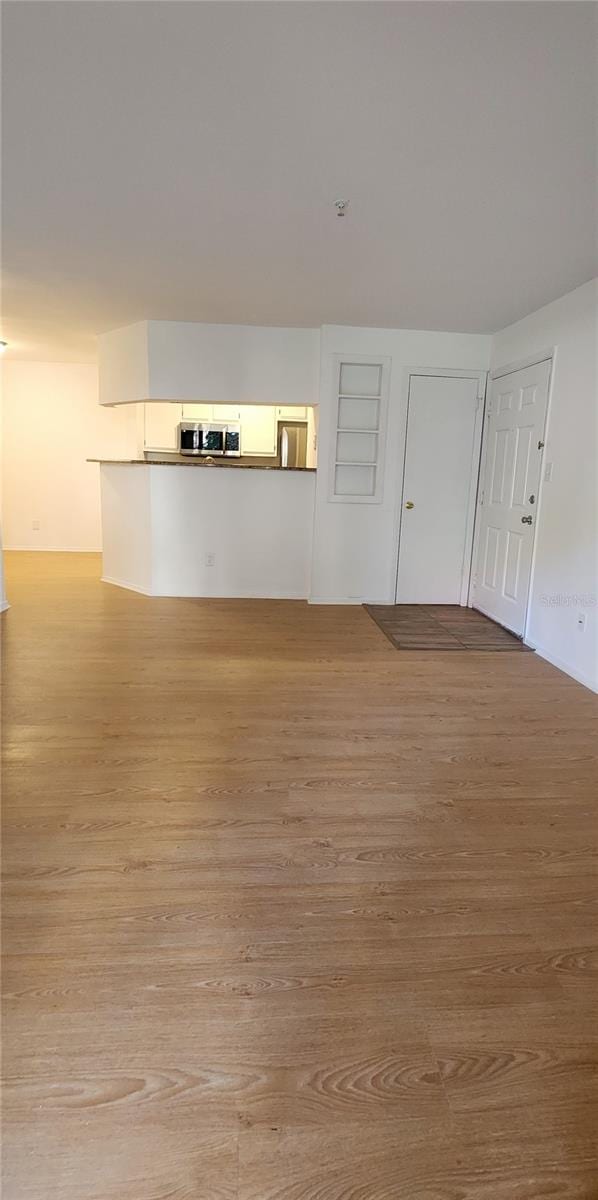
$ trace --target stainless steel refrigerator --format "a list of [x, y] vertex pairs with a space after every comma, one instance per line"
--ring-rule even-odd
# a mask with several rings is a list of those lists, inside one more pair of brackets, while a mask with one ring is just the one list
[[278, 421], [278, 459], [280, 466], [286, 468], [306, 467], [307, 443], [307, 423], [286, 421]]

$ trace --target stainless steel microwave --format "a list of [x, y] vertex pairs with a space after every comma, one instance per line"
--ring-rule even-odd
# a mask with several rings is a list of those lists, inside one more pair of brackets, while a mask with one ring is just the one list
[[194, 456], [229, 457], [240, 456], [240, 422], [204, 422], [184, 421], [178, 425], [178, 448], [181, 455]]

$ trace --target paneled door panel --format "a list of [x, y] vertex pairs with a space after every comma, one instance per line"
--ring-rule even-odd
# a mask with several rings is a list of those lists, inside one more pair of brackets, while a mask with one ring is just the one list
[[479, 396], [480, 382], [478, 377], [461, 377], [412, 375], [410, 379], [405, 466], [396, 599], [397, 603], [422, 604], [458, 604], [465, 602], [471, 557], [471, 534], [479, 458], [479, 434], [483, 401]]
[[473, 605], [520, 636], [524, 630], [530, 579], [551, 363], [547, 360], [493, 381], [488, 403], [486, 439], [478, 516], [477, 559], [472, 591]]

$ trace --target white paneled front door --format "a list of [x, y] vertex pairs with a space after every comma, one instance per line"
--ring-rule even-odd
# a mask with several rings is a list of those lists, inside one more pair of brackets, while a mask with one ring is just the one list
[[473, 521], [479, 462], [484, 376], [471, 375], [412, 374], [410, 378], [406, 445], [396, 602], [412, 604], [466, 604], [471, 560]]
[[518, 635], [523, 636], [529, 590], [551, 364], [549, 359], [503, 376], [493, 381], [489, 400], [483, 469], [478, 515], [477, 550], [472, 596], [474, 606]]

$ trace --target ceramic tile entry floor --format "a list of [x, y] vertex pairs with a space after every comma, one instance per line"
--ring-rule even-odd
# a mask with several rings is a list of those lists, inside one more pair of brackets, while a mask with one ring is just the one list
[[366, 610], [396, 649], [429, 650], [524, 651], [530, 650], [517, 637], [476, 610], [456, 605], [365, 605]]

